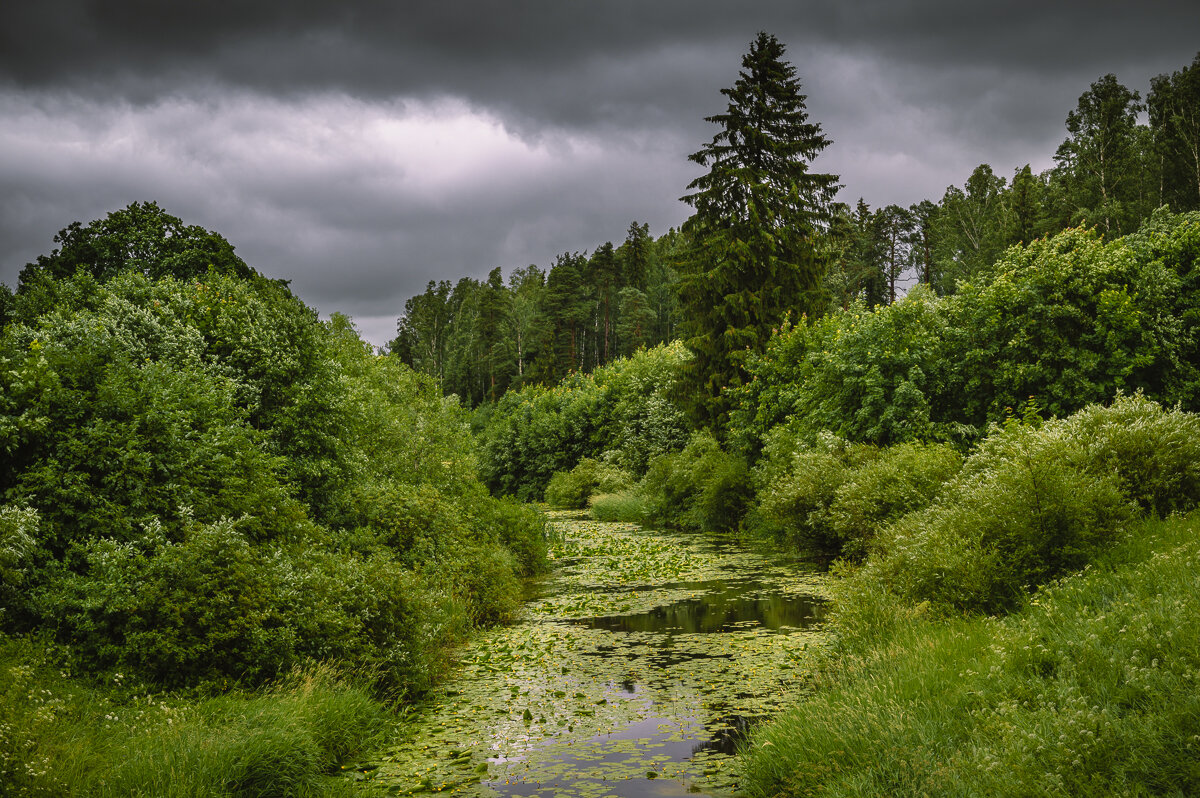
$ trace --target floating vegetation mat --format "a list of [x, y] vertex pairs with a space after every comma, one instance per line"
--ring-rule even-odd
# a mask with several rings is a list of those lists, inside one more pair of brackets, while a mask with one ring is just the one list
[[737, 792], [736, 745], [748, 725], [777, 711], [803, 680], [812, 647], [821, 644], [822, 577], [798, 565], [775, 563], [731, 544], [700, 537], [648, 531], [631, 524], [602, 523], [551, 513], [561, 535], [552, 552], [558, 565], [526, 606], [519, 624], [482, 633], [464, 650], [456, 673], [415, 714], [405, 733], [380, 758], [373, 780], [394, 795], [445, 793], [474, 796], [638, 796], [729, 795]]

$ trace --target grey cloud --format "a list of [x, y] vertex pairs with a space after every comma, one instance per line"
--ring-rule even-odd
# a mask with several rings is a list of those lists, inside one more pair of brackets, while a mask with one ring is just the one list
[[[814, 167], [841, 175], [847, 202], [862, 196], [873, 205], [935, 199], [984, 161], [1005, 177], [1026, 161], [1043, 168], [1064, 135], [1063, 118], [1089, 83], [1108, 71], [1143, 93], [1152, 75], [1184, 67], [1197, 50], [1197, 13], [1192, 2], [969, 3], [953, 0], [841, 2], [654, 0], [394, 3], [389, 0], [169, 3], [158, 0], [46, 0], [12, 4], [0, 33], [0, 183], [0, 280], [12, 285], [22, 264], [52, 247], [51, 235], [73, 220], [88, 221], [136, 200], [156, 199], [171, 213], [224, 234], [253, 267], [290, 280], [301, 296], [324, 312], [348, 311], [377, 344], [387, 339], [405, 300], [431, 280], [483, 275], [494, 266], [548, 265], [556, 252], [587, 249], [622, 237], [630, 220], [648, 221], [656, 235], [681, 222], [689, 210], [677, 201], [697, 169], [685, 159], [714, 133], [703, 118], [721, 110], [747, 44], [761, 28], [782, 39], [805, 87], [810, 115], [834, 142]], [[491, 138], [426, 147], [427, 164], [397, 157], [386, 135], [371, 136], [352, 126], [364, 107], [395, 120], [442, 101], [497, 122], [542, 158], [523, 158], [519, 149], [488, 150]], [[463, 175], [437, 170], [458, 158]]]

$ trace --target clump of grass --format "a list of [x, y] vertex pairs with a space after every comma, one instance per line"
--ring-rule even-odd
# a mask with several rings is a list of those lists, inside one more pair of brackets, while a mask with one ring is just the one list
[[647, 513], [647, 499], [636, 489], [630, 489], [611, 493], [605, 493], [592, 496], [589, 502], [591, 513], [596, 520], [601, 521], [640, 523], [645, 521]]
[[832, 669], [833, 682], [754, 734], [744, 753], [749, 795], [975, 795], [1194, 794], [1200, 790], [1200, 597], [1194, 578], [1200, 563], [1200, 516], [1139, 524], [1119, 546], [1085, 571], [1054, 582], [1029, 598], [1021, 611], [1005, 618], [956, 619], [934, 623], [911, 617], [897, 623], [886, 645], [843, 657]]

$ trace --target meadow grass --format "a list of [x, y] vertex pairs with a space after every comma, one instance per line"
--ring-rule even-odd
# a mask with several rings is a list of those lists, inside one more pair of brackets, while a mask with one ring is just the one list
[[753, 734], [744, 755], [749, 796], [808, 795], [1127, 795], [1196, 794], [1200, 789], [1200, 567], [1200, 516], [1139, 523], [1111, 550], [1081, 572], [1056, 580], [1031, 596], [1019, 611], [1002, 619], [982, 617], [932, 621], [911, 617], [896, 624], [890, 638], [830, 660], [823, 686]]
[[297, 671], [269, 688], [250, 692], [235, 690], [217, 697], [154, 694], [114, 673], [103, 683], [70, 676], [52, 649], [34, 640], [9, 640], [0, 644], [0, 795], [189, 798], [200, 796], [310, 796], [349, 794], [350, 780], [330, 778], [355, 756], [379, 741], [390, 724], [385, 710], [368, 691], [326, 665]]

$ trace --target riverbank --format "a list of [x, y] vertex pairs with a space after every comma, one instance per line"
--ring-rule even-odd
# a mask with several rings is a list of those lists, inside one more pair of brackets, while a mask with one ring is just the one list
[[895, 631], [889, 643], [832, 661], [824, 686], [754, 733], [746, 762], [746, 792], [752, 796], [815, 795], [827, 796], [1190, 795], [1200, 791], [1200, 598], [1195, 576], [1200, 563], [1200, 515], [1133, 524], [1121, 542], [1086, 569], [1041, 589], [1011, 616], [935, 622], [916, 618]]
[[734, 749], [747, 725], [777, 713], [802, 684], [814, 649], [822, 644], [823, 577], [789, 562], [772, 561], [721, 539], [647, 531], [633, 524], [591, 522], [578, 513], [551, 513], [560, 540], [552, 548], [556, 569], [539, 585], [516, 625], [480, 633], [461, 654], [459, 669], [410, 718], [404, 734], [380, 757], [373, 781], [397, 794], [436, 792], [469, 795], [618, 796], [731, 794], [741, 778]]

